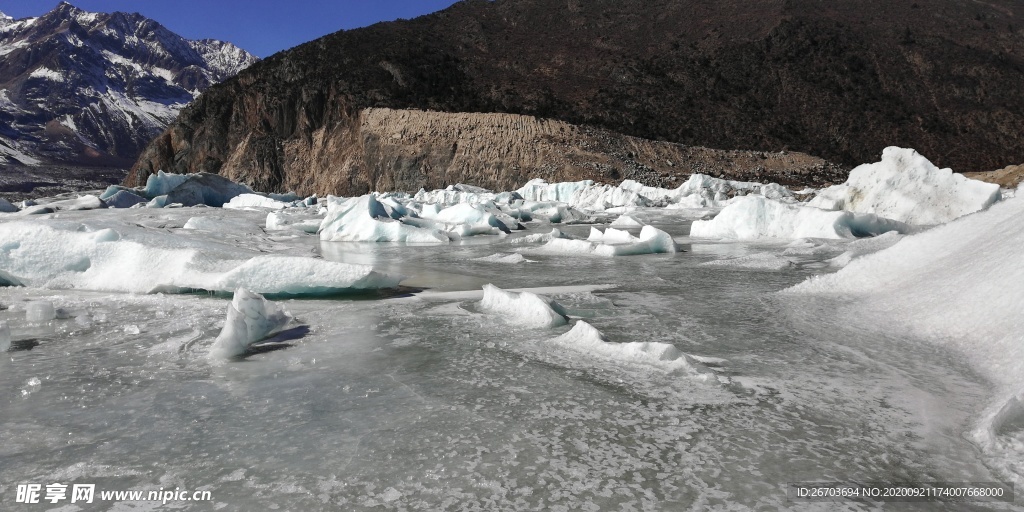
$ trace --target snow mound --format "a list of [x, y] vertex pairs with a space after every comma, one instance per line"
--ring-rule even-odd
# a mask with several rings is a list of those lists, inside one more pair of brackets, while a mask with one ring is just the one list
[[814, 207], [784, 203], [756, 195], [739, 197], [711, 220], [693, 222], [689, 236], [699, 238], [720, 238], [740, 240], [749, 240], [765, 238], [829, 238], [833, 239], [872, 236], [892, 231], [907, 233], [911, 228], [900, 222], [879, 217], [874, 214], [830, 211]]
[[[666, 253], [676, 253], [679, 249], [670, 235], [652, 226], [648, 225], [641, 230], [640, 237], [631, 243], [613, 244], [603, 242], [607, 232], [601, 235], [602, 242], [556, 238], [552, 238], [544, 245], [534, 250], [545, 253], [573, 255], [590, 255], [606, 257]], [[592, 229], [591, 237], [601, 233], [597, 230]], [[615, 228], [609, 228], [609, 232]]]
[[999, 434], [1012, 418], [1024, 417], [1013, 411], [1024, 394], [1024, 322], [1020, 313], [1024, 308], [1024, 265], [1019, 264], [1024, 243], [1024, 198], [1014, 198], [996, 204], [986, 211], [964, 217], [921, 233], [907, 236], [891, 247], [853, 261], [837, 273], [813, 278], [783, 292], [787, 294], [840, 296], [854, 299], [850, 318], [861, 319], [872, 327], [898, 332], [905, 332], [949, 346], [962, 353], [1002, 388], [1001, 395], [984, 414], [974, 433], [975, 439], [991, 453], [1016, 453], [1010, 458], [1019, 461], [1022, 453], [1020, 440]]
[[715, 378], [712, 372], [704, 370], [701, 365], [668, 343], [652, 342], [641, 342], [619, 343], [609, 342], [600, 331], [589, 324], [580, 320], [566, 333], [550, 340], [549, 343], [593, 356], [620, 362], [639, 364], [654, 367], [669, 372], [678, 372], [700, 377], [707, 380]]
[[79, 224], [62, 223], [10, 222], [0, 228], [0, 281], [11, 285], [53, 289], [77, 289], [137, 293], [176, 292], [191, 290], [230, 292], [240, 286], [263, 293], [314, 295], [372, 288], [395, 287], [402, 278], [374, 272], [369, 266], [344, 264], [306, 257], [255, 256], [250, 252], [227, 246], [219, 246], [160, 231], [126, 228], [120, 233], [112, 228], [90, 231]]
[[293, 316], [281, 306], [267, 300], [260, 295], [239, 287], [235, 292], [227, 314], [224, 326], [210, 349], [209, 356], [216, 359], [227, 359], [243, 355], [251, 345], [281, 331], [294, 320]]
[[862, 213], [868, 213], [914, 225], [933, 225], [945, 223], [965, 215], [985, 209], [1000, 199], [999, 185], [969, 179], [948, 169], [940, 169], [914, 150], [894, 147], [884, 149], [881, 162], [861, 165], [852, 170], [846, 183], [821, 190], [809, 205], [829, 210], [844, 210]]
[[503, 290], [491, 284], [483, 285], [484, 296], [479, 304], [481, 309], [488, 313], [504, 317], [509, 323], [530, 328], [549, 328], [567, 324], [568, 319], [564, 309], [557, 303], [545, 297], [529, 292], [511, 292]]

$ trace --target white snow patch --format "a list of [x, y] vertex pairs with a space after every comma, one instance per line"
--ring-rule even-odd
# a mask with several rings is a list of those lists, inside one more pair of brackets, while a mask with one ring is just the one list
[[[999, 385], [1002, 390], [997, 400], [983, 414], [973, 434], [974, 438], [991, 456], [1006, 460], [1011, 472], [1024, 454], [1024, 434], [1019, 428], [1019, 422], [1024, 416], [1020, 401], [1024, 396], [1024, 277], [1024, 265], [1020, 265], [1024, 234], [1020, 220], [1024, 215], [1024, 198], [1014, 198], [996, 204], [986, 211], [964, 217], [921, 233], [905, 237], [889, 248], [853, 261], [835, 274], [815, 277], [783, 292], [784, 294], [825, 295], [855, 299], [850, 305], [852, 322], [860, 319], [875, 328], [910, 333], [951, 347], [962, 353]], [[1018, 481], [1024, 481], [1018, 470]]]

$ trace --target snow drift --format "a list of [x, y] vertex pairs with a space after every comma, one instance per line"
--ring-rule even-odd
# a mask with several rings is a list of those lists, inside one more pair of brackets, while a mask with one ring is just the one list
[[1021, 442], [1001, 439], [999, 432], [1009, 423], [1024, 418], [1024, 409], [1018, 405], [1024, 396], [1024, 286], [1024, 265], [1020, 264], [1024, 238], [1024, 198], [1013, 198], [994, 205], [989, 210], [969, 215], [925, 232], [905, 237], [890, 248], [854, 260], [836, 274], [813, 278], [784, 292], [788, 294], [820, 294], [855, 298], [851, 316], [896, 332], [905, 332], [950, 346], [964, 354], [1000, 386], [1003, 395], [985, 413], [973, 436], [984, 447], [999, 452]]

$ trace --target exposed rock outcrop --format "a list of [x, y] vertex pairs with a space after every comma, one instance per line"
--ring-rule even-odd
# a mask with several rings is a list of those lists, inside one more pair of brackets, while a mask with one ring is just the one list
[[[324, 193], [354, 195], [373, 190], [403, 190], [434, 189], [457, 183], [467, 183], [499, 190], [516, 189], [531, 178], [543, 178], [553, 182], [592, 179], [611, 183], [630, 178], [650, 185], [677, 186], [691, 174], [700, 173], [746, 180], [777, 180], [786, 184], [841, 181], [845, 170], [813, 156], [792, 152], [725, 151], [636, 138], [601, 129], [582, 127], [560, 121], [513, 114], [489, 113], [450, 113], [373, 108], [365, 109], [349, 121], [318, 128], [308, 136], [291, 139], [280, 148], [280, 167], [255, 173], [247, 170], [258, 164], [261, 149], [258, 137], [250, 136], [235, 146], [220, 173], [229, 178], [265, 190], [293, 190], [301, 194]], [[132, 174], [129, 185], [144, 184], [148, 169]], [[172, 172], [196, 172], [203, 168], [171, 167]], [[182, 158], [181, 163], [197, 161]]]
[[1015, 188], [1024, 180], [1024, 164], [1019, 165], [1013, 165], [994, 171], [982, 172], [964, 173], [967, 177], [978, 180], [997, 184], [1001, 187], [1010, 189]]

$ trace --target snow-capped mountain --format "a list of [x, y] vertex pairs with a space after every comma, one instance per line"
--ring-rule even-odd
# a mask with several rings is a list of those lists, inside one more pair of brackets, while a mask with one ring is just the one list
[[179, 110], [206, 88], [237, 73], [259, 59], [229, 43], [207, 39], [195, 41], [183, 38], [154, 21], [136, 13], [89, 13], [64, 2], [42, 17], [16, 20], [0, 12], [0, 164], [26, 164], [62, 163], [100, 165], [129, 165], [143, 147], [175, 118]]

